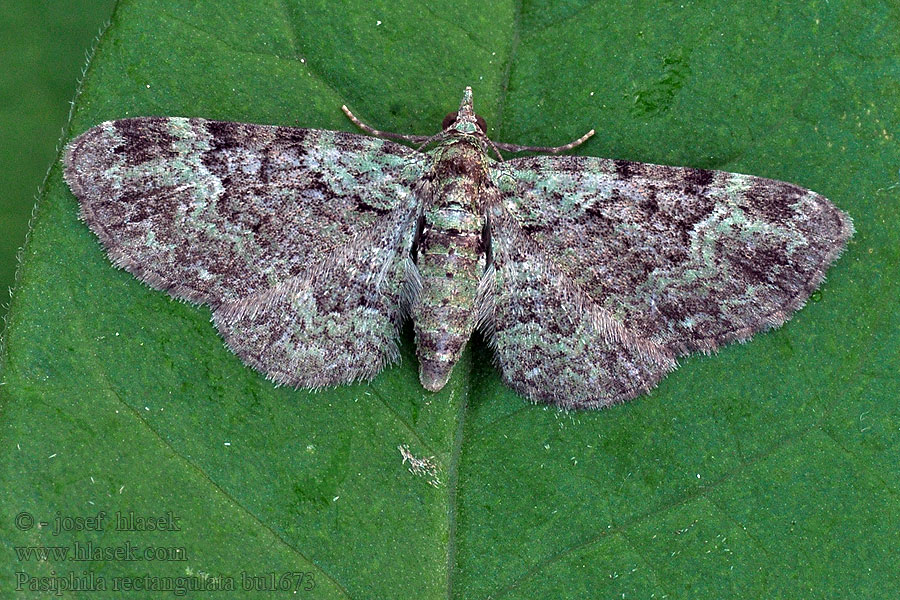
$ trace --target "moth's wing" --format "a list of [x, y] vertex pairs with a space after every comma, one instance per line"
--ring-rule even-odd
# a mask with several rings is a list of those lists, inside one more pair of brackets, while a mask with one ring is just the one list
[[824, 279], [826, 269], [839, 255], [854, 231], [849, 217], [820, 195], [788, 183], [726, 172], [671, 167], [585, 157], [542, 157], [513, 159], [495, 167], [491, 176], [500, 190], [501, 202], [530, 238], [593, 301], [634, 332], [680, 355], [696, 350], [709, 351], [733, 340], [745, 340], [757, 331], [784, 323]]
[[105, 122], [76, 137], [66, 148], [64, 177], [81, 203], [81, 217], [98, 236], [114, 262], [156, 288], [188, 300], [215, 305], [261, 292], [303, 272], [307, 265], [320, 262], [337, 248], [370, 229], [380, 218], [396, 210], [406, 210], [415, 200], [413, 188], [422, 171], [421, 154], [395, 143], [349, 133], [180, 118], [148, 117]]
[[585, 294], [536, 242], [526, 234], [502, 205], [496, 202], [490, 204], [488, 211], [490, 228], [492, 261], [480, 283], [477, 301], [479, 326], [492, 347], [503, 378], [513, 389], [533, 401], [551, 403], [567, 408], [599, 408], [632, 398], [654, 387], [659, 379], [675, 367], [674, 359], [666, 349], [636, 335]]
[[412, 300], [420, 288], [420, 277], [410, 257], [418, 211], [413, 207], [405, 211], [397, 210], [379, 219], [375, 225], [347, 244], [338, 247], [302, 272], [265, 291], [217, 306], [212, 318], [228, 344], [243, 361], [281, 384], [317, 388], [372, 378], [385, 366], [399, 357], [396, 341]]

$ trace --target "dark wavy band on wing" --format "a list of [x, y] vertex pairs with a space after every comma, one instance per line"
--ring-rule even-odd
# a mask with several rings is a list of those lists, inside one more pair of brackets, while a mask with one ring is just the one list
[[548, 258], [545, 251], [526, 235], [502, 206], [495, 204], [489, 209], [493, 260], [480, 285], [478, 302], [480, 327], [491, 345], [504, 380], [514, 389], [531, 400], [555, 404], [564, 408], [599, 408], [630, 399], [653, 388], [661, 378], [675, 367], [675, 360], [666, 349], [637, 335], [586, 296], [558, 265]]
[[695, 351], [708, 351], [734, 340], [745, 340], [760, 329], [781, 325], [823, 281], [826, 270], [841, 252], [854, 231], [849, 217], [820, 195], [789, 183], [739, 174], [583, 157], [534, 157], [508, 161], [496, 168], [493, 177], [501, 191], [502, 202], [526, 233], [589, 297], [634, 331], [680, 355]]
[[422, 171], [415, 151], [391, 142], [349, 133], [167, 117], [143, 117], [102, 123], [74, 139], [66, 149], [64, 175], [81, 204], [81, 217], [98, 236], [114, 262], [153, 287], [191, 301], [215, 304], [258, 293], [301, 272], [309, 264], [369, 229], [381, 216], [416, 204], [412, 188]]

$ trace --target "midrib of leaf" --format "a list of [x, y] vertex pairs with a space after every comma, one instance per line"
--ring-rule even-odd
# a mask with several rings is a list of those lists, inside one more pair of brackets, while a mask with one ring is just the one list
[[515, 60], [517, 51], [522, 35], [521, 28], [523, 5], [523, 0], [513, 0], [512, 2], [514, 9], [513, 29], [510, 33], [509, 49], [500, 88], [498, 91], [499, 98], [497, 112], [497, 118], [496, 131], [503, 132], [504, 116], [505, 108], [507, 104], [508, 90], [513, 63]]
[[456, 569], [457, 527], [457, 496], [459, 489], [459, 465], [464, 439], [466, 419], [472, 387], [472, 372], [471, 359], [465, 363], [466, 396], [460, 403], [450, 458], [447, 483], [448, 495], [448, 511], [447, 580], [447, 599], [453, 599], [453, 586]]
[[[534, 564], [532, 568], [515, 579], [504, 588], [502, 584], [497, 595], [503, 595], [514, 589], [519, 588], [547, 565], [561, 560], [577, 549], [587, 547], [606, 537], [611, 533], [619, 532], [627, 539], [626, 533], [638, 523], [650, 516], [664, 513], [674, 508], [706, 495], [712, 490], [745, 469], [768, 456], [782, 447], [794, 443], [818, 428], [846, 453], [855, 458], [855, 462], [870, 473], [875, 475], [892, 493], [897, 493], [863, 460], [858, 458], [841, 444], [827, 429], [822, 427], [822, 418], [804, 431], [795, 432], [790, 438], [786, 438], [770, 446], [765, 452], [754, 455], [752, 459], [742, 462], [739, 468], [732, 471], [693, 494], [689, 494], [670, 504], [648, 512], [621, 524], [616, 528], [602, 531], [575, 546], [565, 549], [546, 560]], [[470, 402], [467, 397], [461, 404], [456, 422], [448, 465], [447, 500], [447, 514], [450, 534], [447, 555], [447, 596], [452, 598], [454, 591], [453, 580], [455, 571], [457, 540], [456, 522], [457, 496], [459, 489], [459, 464], [464, 442], [478, 436], [479, 432], [485, 428], [492, 426], [494, 422], [489, 423], [474, 431], [465, 431]], [[505, 66], [505, 78], [500, 90], [501, 100], [499, 104], [497, 122], [499, 131], [507, 98], [509, 78], [515, 54], [521, 39], [525, 39], [534, 31], [529, 33], [523, 38], [519, 30], [523, 3], [516, 1], [515, 30], [511, 36], [510, 53]], [[206, 480], [229, 498], [234, 499], [212, 481], [200, 467], [179, 454], [159, 435], [146, 420], [141, 419], [142, 423], [175, 454], [203, 476]], [[411, 425], [406, 422], [379, 397], [387, 409], [394, 413], [393, 417], [426, 448], [429, 447]], [[871, 326], [865, 339], [871, 340], [877, 331], [881, 331], [887, 321], [886, 311], [874, 313], [880, 317], [880, 322]], [[473, 383], [471, 376], [472, 371], [469, 367], [464, 374], [458, 375], [464, 378], [464, 387], [470, 396], [478, 386]], [[852, 366], [843, 366], [842, 371], [849, 373], [858, 372], [859, 366], [865, 362], [865, 352], [861, 352]], [[272, 530], [241, 503], [235, 502], [237, 506], [251, 516], [261, 526], [274, 534]], [[339, 99], [340, 95], [318, 72], [313, 75]], [[882, 297], [887, 307], [893, 304], [889, 292], [896, 292], [893, 288], [885, 291]], [[9, 364], [7, 350], [3, 348], [2, 365], [5, 369]], [[302, 557], [302, 553], [275, 534], [276, 538]], [[229, 51], [249, 53], [248, 51], [230, 48]], [[858, 347], [863, 348], [867, 345], [857, 339]], [[529, 410], [529, 406], [523, 403], [521, 410]], [[46, 195], [46, 188], [40, 193], [43, 200]], [[221, 40], [216, 41], [227, 47], [227, 43]], [[215, 39], [215, 36], [204, 31], [203, 33]], [[516, 411], [501, 418], [510, 418]], [[720, 508], [726, 518], [729, 514]], [[455, 593], [459, 595], [463, 592], [457, 589]], [[129, 410], [135, 411], [129, 405]], [[0, 403], [1, 410], [4, 403]]]

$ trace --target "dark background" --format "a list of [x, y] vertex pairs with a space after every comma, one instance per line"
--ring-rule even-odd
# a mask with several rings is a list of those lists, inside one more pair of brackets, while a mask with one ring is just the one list
[[8, 289], [13, 285], [16, 266], [16, 253], [24, 242], [35, 197], [49, 166], [58, 154], [56, 150], [82, 68], [86, 61], [86, 52], [112, 13], [114, 0], [0, 0], [0, 91], [0, 231], [0, 316], [5, 316], [9, 301]]

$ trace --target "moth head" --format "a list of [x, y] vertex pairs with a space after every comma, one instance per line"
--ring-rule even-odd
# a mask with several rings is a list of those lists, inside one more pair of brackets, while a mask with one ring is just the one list
[[442, 121], [442, 131], [447, 131], [473, 135], [473, 134], [486, 135], [486, 123], [483, 117], [475, 114], [473, 107], [473, 99], [471, 87], [466, 87], [459, 110], [455, 112], [448, 113]]

